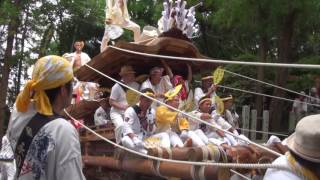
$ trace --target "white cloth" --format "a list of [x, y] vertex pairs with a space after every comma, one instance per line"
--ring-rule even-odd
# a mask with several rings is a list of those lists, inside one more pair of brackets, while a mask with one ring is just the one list
[[305, 112], [307, 112], [307, 107], [306, 100], [301, 101], [300, 99], [296, 98], [294, 101], [293, 106], [293, 110], [294, 108], [296, 109], [298, 113]]
[[[87, 53], [81, 52], [80, 56], [81, 62], [81, 66], [82, 66], [90, 61], [91, 59]], [[76, 52], [73, 53], [72, 52], [70, 56], [72, 57], [70, 59], [68, 58], [69, 59], [72, 66], [73, 67], [75, 62]]]
[[234, 115], [230, 110], [226, 109], [224, 115], [225, 120], [234, 128], [239, 128], [239, 115], [235, 112], [234, 111]]
[[[268, 168], [264, 177], [264, 180], [274, 180], [278, 179], [285, 180], [300, 180], [301, 178], [295, 174], [293, 172], [284, 170], [274, 169]], [[272, 164], [282, 165], [287, 167], [291, 169], [291, 168], [286, 156], [285, 155], [281, 155], [283, 156], [278, 157]]]
[[100, 107], [95, 111], [94, 118], [94, 122], [96, 126], [98, 126], [102, 125], [107, 124], [108, 120], [110, 120], [110, 117], [106, 111], [101, 107]]
[[[123, 125], [124, 112], [126, 111], [118, 109], [112, 106], [110, 112], [110, 117], [112, 122], [115, 126], [115, 130], [116, 142], [119, 143], [120, 143], [122, 136], [122, 123]], [[126, 93], [124, 88], [122, 88], [117, 82], [112, 88], [111, 90], [110, 99], [112, 99], [119, 103], [124, 105], [128, 105], [126, 97]], [[139, 89], [139, 84], [135, 82], [133, 82], [127, 85], [137, 90]]]
[[[112, 99], [124, 105], [128, 105], [126, 97], [126, 93], [124, 88], [122, 88], [117, 82], [112, 88], [111, 90], [110, 99]], [[122, 115], [124, 114], [124, 110], [121, 110], [114, 107], [111, 107], [111, 111], [109, 112], [116, 112], [121, 114]], [[139, 84], [135, 82], [133, 82], [127, 85], [137, 90], [139, 89]]]
[[232, 128], [232, 125], [229, 123], [222, 117], [215, 111], [217, 110], [214, 110], [211, 114], [214, 120], [221, 128], [225, 130], [230, 130], [228, 129]]
[[14, 158], [14, 154], [9, 141], [6, 135], [2, 137], [2, 142], [0, 154], [0, 179], [3, 180], [14, 180], [16, 171], [16, 166], [15, 161], [9, 162], [1, 162], [1, 159], [5, 159], [3, 160], [9, 159], [7, 160], [12, 159]]
[[[162, 77], [160, 81], [157, 85], [152, 85], [152, 84], [149, 78], [141, 84], [140, 90], [142, 90], [148, 88], [152, 89], [153, 90], [155, 94], [163, 94], [167, 92], [168, 91], [173, 88], [173, 86], [168, 75], [166, 75]], [[152, 103], [152, 108], [154, 109], [158, 106], [156, 102]], [[157, 98], [158, 100], [163, 102], [165, 100], [162, 98]]]
[[[200, 99], [206, 95], [207, 94], [203, 92], [202, 88], [198, 87], [196, 89], [195, 87], [194, 97], [194, 101], [196, 105], [197, 109], [198, 108], [198, 104]], [[210, 97], [212, 100], [212, 104], [214, 105], [215, 103], [214, 99], [216, 95], [216, 94], [214, 91], [211, 95], [210, 93]]]
[[[80, 180], [85, 179], [82, 172], [82, 163], [81, 152], [78, 133], [74, 127], [66, 120], [62, 118], [58, 118], [48, 123], [43, 127], [40, 130], [34, 138], [31, 144], [25, 159], [23, 167], [20, 174], [19, 180], [32, 180], [36, 179], [41, 180], [57, 180], [55, 179], [63, 180], [78, 179]], [[17, 142], [22, 131], [27, 124], [36, 113], [31, 102], [28, 112], [24, 113], [19, 113], [14, 109], [11, 116], [10, 127], [8, 130], [8, 135], [12, 148], [15, 149]]]

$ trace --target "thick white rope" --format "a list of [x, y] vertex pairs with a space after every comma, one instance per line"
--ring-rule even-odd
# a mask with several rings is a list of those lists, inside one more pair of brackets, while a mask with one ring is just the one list
[[240, 61], [222, 60], [214, 59], [194, 58], [181, 57], [173, 56], [168, 56], [164, 55], [152, 54], [134, 51], [117, 47], [109, 45], [108, 47], [115, 49], [120, 51], [129, 53], [143, 56], [148, 57], [160, 58], [167, 59], [179, 60], [186, 61], [206, 62], [210, 63], [225, 64], [236, 64], [240, 65], [259, 66], [273, 67], [292, 68], [299, 68], [316, 69], [320, 69], [320, 65], [306, 64], [295, 64], [275, 63], [271, 63], [251, 62]]
[[238, 136], [230, 132], [225, 130], [218, 127], [216, 127], [208, 122], [202, 120], [178, 109], [168, 105], [154, 98], [150, 97], [131, 87], [103, 73], [87, 64], [83, 65], [85, 66], [99, 74], [103, 76], [124, 87], [133, 91], [138, 94], [143, 96], [151, 100], [169, 108], [186, 116], [187, 117], [194, 119], [202, 123], [219, 130], [223, 131], [223, 132], [243, 141], [256, 146], [277, 156], [281, 156], [282, 154], [279, 153], [261, 145], [251, 141]]
[[236, 129], [249, 132], [252, 132], [264, 134], [276, 135], [277, 136], [287, 137], [290, 135], [283, 134], [272, 132], [261, 131], [248, 129], [240, 128], [236, 128]]
[[226, 163], [206, 162], [202, 162], [186, 161], [169, 159], [161, 158], [155, 156], [151, 156], [146, 154], [141, 153], [123, 146], [116, 143], [111, 140], [108, 139], [97, 133], [96, 132], [73, 117], [64, 109], [65, 114], [71, 119], [76, 122], [78, 123], [84, 128], [96, 136], [110, 144], [111, 144], [116, 147], [124, 150], [139, 156], [150, 159], [158, 161], [160, 161], [172, 163], [176, 163], [192, 165], [205, 166], [214, 166], [224, 168], [234, 168], [255, 169], [264, 169], [271, 168], [284, 170], [288, 171], [292, 171], [287, 167], [282, 165], [270, 164], [250, 164], [230, 163]]
[[247, 79], [257, 82], [273, 87], [289, 92], [299, 95], [312, 99], [314, 99], [318, 100], [319, 99], [305, 94], [302, 94], [299, 92], [294, 91], [280, 86], [269, 83], [255, 79], [244, 75], [229, 71], [224, 69], [224, 71], [235, 76], [237, 76]]
[[[218, 85], [216, 86], [220, 87], [236, 91], [244, 92], [245, 93], [257, 95], [262, 96], [268, 97], [276, 99], [278, 99], [286, 101], [295, 102], [295, 100], [285, 98], [271, 95], [260, 93], [255, 92], [246, 90], [244, 90], [236, 88], [229, 87], [221, 85]], [[320, 107], [320, 105], [306, 102], [302, 102], [304, 103], [311, 106]]]
[[231, 172], [239, 176], [244, 179], [249, 180], [250, 180], [252, 179], [248, 177], [232, 169], [230, 169]]

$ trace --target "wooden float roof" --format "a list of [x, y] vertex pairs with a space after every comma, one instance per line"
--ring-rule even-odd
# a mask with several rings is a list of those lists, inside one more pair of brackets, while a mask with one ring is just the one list
[[[92, 67], [116, 79], [120, 79], [119, 75], [120, 69], [123, 65], [132, 65], [137, 73], [137, 76], [143, 74], [148, 74], [150, 69], [155, 66], [162, 66], [159, 58], [148, 57], [125, 52], [109, 47], [105, 51], [94, 57], [88, 64]], [[114, 46], [121, 48], [134, 51], [152, 54], [166, 55], [184, 57], [201, 58], [205, 58], [191, 42], [184, 39], [165, 36], [161, 36], [151, 40], [138, 43], [119, 42]], [[110, 80], [104, 77], [85, 66], [84, 66], [75, 72], [75, 76], [81, 81], [91, 82], [95, 82], [105, 87], [111, 87], [114, 83]], [[167, 62], [173, 71], [174, 74], [178, 74], [186, 76], [187, 72], [186, 61], [168, 59]], [[217, 65], [210, 63], [205, 63], [193, 61], [194, 62], [187, 62], [190, 63], [194, 73], [197, 73], [204, 69], [215, 68]]]
[[[83, 100], [76, 104], [73, 104], [67, 107], [66, 110], [70, 115], [76, 119], [93, 119], [94, 113], [96, 109], [100, 107], [100, 103], [98, 102], [101, 100], [89, 100], [91, 101], [85, 100]], [[69, 119], [65, 112], [62, 112], [62, 115], [67, 118]]]

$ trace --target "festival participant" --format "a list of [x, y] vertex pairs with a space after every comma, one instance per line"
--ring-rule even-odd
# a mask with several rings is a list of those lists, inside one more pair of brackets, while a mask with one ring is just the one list
[[101, 46], [101, 52], [102, 52], [107, 48], [109, 40], [110, 40], [109, 34], [110, 32], [109, 25], [116, 25], [129, 30], [133, 31], [134, 37], [134, 41], [138, 41], [141, 32], [140, 27], [139, 25], [130, 20], [130, 18], [127, 7], [127, 0], [106, 0], [106, 27]]
[[82, 41], [76, 41], [74, 44], [75, 52], [70, 54], [64, 54], [63, 56], [69, 60], [70, 61], [74, 71], [78, 70], [79, 68], [90, 61], [91, 59], [88, 55], [87, 53], [83, 52], [82, 51], [84, 47], [84, 42]]
[[210, 73], [204, 73], [201, 80], [201, 87], [197, 87], [195, 90], [194, 97], [195, 104], [198, 105], [199, 103], [200, 98], [205, 97], [211, 98], [213, 102], [212, 101], [213, 109], [215, 105], [214, 98], [216, 96], [216, 92], [217, 88], [214, 84], [213, 86], [213, 78]]
[[102, 99], [99, 103], [100, 103], [100, 107], [96, 110], [94, 116], [94, 120], [95, 126], [99, 126], [107, 124], [110, 119], [110, 106], [107, 98]]
[[315, 104], [319, 105], [317, 106], [319, 107], [315, 106], [310, 106], [310, 108], [308, 108], [309, 113], [314, 114], [319, 114], [320, 112], [320, 106], [319, 108], [320, 104], [320, 76], [316, 76], [318, 77], [315, 77], [315, 86], [311, 88], [310, 92], [310, 96], [314, 97], [309, 99], [310, 103]]
[[[190, 129], [196, 132], [199, 137], [207, 144], [209, 141], [215, 144], [220, 145], [228, 141], [224, 140], [225, 137], [225, 133], [223, 131], [209, 127], [205, 124], [201, 123], [198, 121], [191, 119], [190, 121], [189, 119]], [[199, 107], [198, 109], [191, 112], [191, 115], [200, 119], [208, 122], [214, 126], [220, 128], [222, 127], [216, 123], [209, 112], [210, 112], [210, 108], [212, 107], [212, 103], [211, 99], [206, 97], [202, 97], [199, 102]], [[205, 137], [202, 136], [203, 132], [205, 133]]]
[[[148, 79], [142, 83], [141, 88], [139, 89], [144, 89], [148, 88], [152, 89], [155, 93], [155, 96], [158, 100], [163, 102], [165, 97], [164, 94], [168, 91], [173, 88], [171, 81], [172, 77], [173, 79], [173, 74], [171, 69], [166, 62], [162, 60], [161, 62], [165, 68], [167, 75], [163, 76], [163, 68], [157, 67], [153, 67], [150, 71], [150, 75]], [[157, 103], [153, 103], [152, 106], [152, 108], [156, 109], [157, 105]]]
[[190, 64], [186, 64], [187, 66], [188, 71], [188, 75], [187, 80], [184, 80], [182, 76], [178, 75], [174, 75], [172, 79], [172, 85], [175, 86], [179, 85], [180, 83], [182, 86], [182, 88], [179, 95], [180, 95], [180, 102], [179, 109], [187, 112], [192, 111], [194, 107], [193, 96], [193, 92], [191, 87], [192, 75], [192, 70]]
[[[189, 124], [188, 120], [177, 112], [165, 106], [159, 106], [156, 110], [156, 124], [157, 128], [156, 132], [160, 133], [165, 132], [169, 135], [170, 139], [170, 143], [168, 142], [166, 143], [169, 148], [170, 144], [174, 147], [181, 147], [189, 145], [189, 142], [192, 142], [191, 146], [201, 146], [205, 145], [205, 144], [198, 135], [194, 132], [189, 130]], [[173, 89], [169, 90], [165, 95], [165, 103], [170, 106], [175, 108], [179, 108], [179, 101], [180, 97], [178, 95], [182, 87], [180, 84]], [[182, 143], [185, 142], [185, 145]], [[179, 135], [177, 135], [180, 134], [180, 138]]]
[[[122, 87], [120, 84], [116, 83], [112, 88], [109, 100], [109, 104], [111, 105], [110, 116], [112, 122], [115, 126], [115, 130], [116, 140], [119, 144], [120, 141], [121, 135], [121, 130], [120, 126], [122, 125], [125, 111], [129, 106], [126, 97], [126, 88]], [[122, 77], [121, 81], [125, 84], [137, 90], [139, 89], [139, 84], [135, 82], [135, 72], [131, 66], [123, 66], [120, 71], [119, 75]]]
[[52, 180], [59, 179], [63, 180], [78, 179], [85, 179], [82, 172], [82, 165], [81, 152], [78, 133], [74, 127], [65, 119], [59, 115], [63, 109], [70, 105], [72, 93], [72, 86], [73, 72], [71, 64], [65, 59], [61, 57], [51, 55], [39, 59], [36, 63], [33, 70], [32, 79], [26, 83], [25, 87], [18, 96], [12, 113], [8, 133], [8, 137], [12, 147], [15, 152], [15, 158], [17, 165], [17, 170], [16, 174], [19, 180], [43, 179]]
[[272, 180], [276, 179], [287, 180], [298, 180], [302, 179], [315, 180], [319, 179], [320, 175], [320, 122], [320, 115], [312, 115], [302, 118], [298, 123], [296, 127], [295, 131], [287, 140], [287, 144], [289, 151], [285, 155], [281, 156], [275, 160], [272, 164], [288, 167], [291, 171], [274, 168], [269, 168], [264, 176], [264, 180]]
[[[143, 139], [149, 137], [154, 133], [155, 128], [154, 117], [155, 119], [155, 114], [154, 110], [150, 107], [153, 101], [143, 96], [140, 96], [140, 100], [139, 103], [127, 109], [124, 114], [124, 121], [122, 133], [124, 137], [121, 139], [121, 143], [128, 148], [133, 149], [146, 154], [148, 152], [144, 148], [143, 143]], [[140, 92], [150, 97], [154, 97], [154, 92], [150, 89], [145, 89]]]
[[296, 122], [297, 122], [301, 119], [307, 115], [307, 104], [306, 102], [307, 100], [305, 96], [306, 95], [304, 91], [302, 91], [299, 93], [303, 95], [299, 95], [298, 98], [295, 99], [292, 107], [292, 112], [294, 112], [296, 118]]
[[231, 110], [231, 109], [233, 105], [233, 100], [234, 100], [232, 95], [229, 95], [221, 99], [224, 105], [224, 111], [222, 115], [223, 118], [235, 129], [239, 128], [239, 116], [235, 111]]

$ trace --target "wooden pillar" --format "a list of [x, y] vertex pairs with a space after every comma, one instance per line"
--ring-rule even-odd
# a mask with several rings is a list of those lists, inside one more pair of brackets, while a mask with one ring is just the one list
[[[262, 130], [266, 132], [270, 131], [269, 130], [269, 111], [265, 110], [263, 112], [263, 125]], [[268, 138], [268, 134], [263, 134], [262, 137], [263, 142], [266, 142]]]
[[[241, 128], [245, 129], [249, 129], [250, 113], [250, 107], [246, 105], [244, 107], [243, 105], [242, 112], [242, 121], [243, 127]], [[249, 137], [249, 132], [247, 131], [243, 132], [242, 133], [247, 137]]]
[[[257, 130], [257, 110], [251, 110], [251, 130], [255, 130], [253, 131]], [[257, 140], [256, 139], [256, 132], [250, 132], [250, 139], [253, 141]]]

